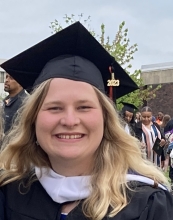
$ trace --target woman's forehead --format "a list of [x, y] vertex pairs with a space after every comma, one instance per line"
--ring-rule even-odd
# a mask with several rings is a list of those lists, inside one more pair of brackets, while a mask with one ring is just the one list
[[152, 114], [152, 112], [142, 112], [141, 115], [144, 116], [144, 115], [147, 116], [151, 116]]
[[62, 100], [65, 97], [77, 98], [86, 99], [84, 98], [91, 99], [98, 99], [95, 91], [93, 87], [93, 86], [88, 83], [83, 82], [79, 81], [70, 80], [70, 79], [59, 78], [55, 78], [51, 80], [47, 94], [45, 98], [52, 97], [58, 98]]
[[73, 89], [77, 89], [75, 90], [82, 89], [85, 93], [85, 90], [90, 90], [94, 91], [93, 86], [90, 84], [86, 82], [73, 80], [72, 79], [60, 78], [53, 78], [50, 83], [49, 88], [49, 89], [53, 88], [57, 89], [57, 91], [62, 89], [63, 90], [65, 91], [63, 92]]
[[125, 113], [125, 114], [129, 116], [133, 116], [133, 113], [126, 110]]

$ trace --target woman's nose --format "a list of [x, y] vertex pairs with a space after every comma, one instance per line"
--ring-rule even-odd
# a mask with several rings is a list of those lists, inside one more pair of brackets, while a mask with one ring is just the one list
[[77, 113], [76, 114], [75, 110], [68, 110], [67, 112], [66, 110], [60, 121], [61, 125], [69, 127], [73, 127], [79, 124], [80, 122], [80, 120]]

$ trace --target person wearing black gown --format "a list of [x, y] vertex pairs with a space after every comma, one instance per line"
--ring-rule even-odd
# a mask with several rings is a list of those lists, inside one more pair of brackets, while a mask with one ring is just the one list
[[134, 131], [135, 127], [135, 117], [134, 113], [135, 115], [135, 110], [137, 110], [137, 107], [134, 105], [130, 103], [124, 102], [120, 102], [124, 105], [121, 111], [122, 118], [123, 118], [125, 122], [124, 126], [125, 130], [128, 134], [130, 134], [134, 136], [135, 135]]
[[[0, 220], [57, 220], [61, 219], [72, 220], [84, 220], [88, 219], [95, 220], [109, 219], [114, 220], [171, 220], [173, 215], [173, 198], [169, 191], [169, 184], [166, 178], [157, 168], [148, 161], [143, 159], [139, 147], [139, 142], [136, 138], [126, 134], [120, 122], [119, 117], [112, 100], [105, 94], [120, 96], [137, 88], [135, 84], [120, 66], [81, 24], [77, 22], [0, 65], [31, 94], [25, 102], [15, 121], [13, 128], [3, 142], [3, 149], [0, 155], [1, 170], [0, 177]], [[120, 87], [113, 87], [117, 84], [116, 80], [120, 80]]]

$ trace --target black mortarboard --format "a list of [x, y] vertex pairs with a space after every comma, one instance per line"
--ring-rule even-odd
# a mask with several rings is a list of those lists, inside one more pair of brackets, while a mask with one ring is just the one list
[[134, 111], [138, 109], [136, 106], [130, 103], [125, 102], [121, 102], [124, 106], [122, 109], [123, 112], [128, 111], [132, 113], [134, 113]]
[[[108, 90], [112, 89], [113, 99], [118, 98], [139, 88], [135, 83], [115, 60], [86, 29], [79, 21], [46, 39], [21, 53], [0, 65], [0, 66], [17, 81], [21, 84], [24, 89], [28, 89], [33, 87], [33, 85], [37, 85], [50, 78], [65, 78], [79, 81], [83, 81], [95, 86], [102, 91], [106, 92], [108, 95]], [[113, 76], [110, 72], [114, 71], [115, 79], [119, 80], [120, 85], [116, 87], [107, 87], [108, 80], [114, 79], [110, 83], [111, 86], [113, 81], [113, 83], [117, 83]]]

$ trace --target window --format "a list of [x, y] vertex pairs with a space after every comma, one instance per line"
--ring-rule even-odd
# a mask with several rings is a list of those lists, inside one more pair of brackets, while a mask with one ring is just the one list
[[4, 71], [0, 71], [0, 83], [4, 83], [5, 81], [5, 72]]

